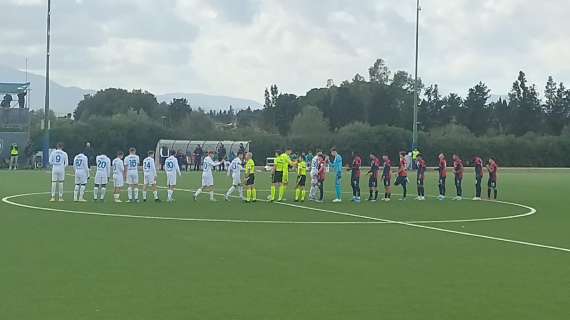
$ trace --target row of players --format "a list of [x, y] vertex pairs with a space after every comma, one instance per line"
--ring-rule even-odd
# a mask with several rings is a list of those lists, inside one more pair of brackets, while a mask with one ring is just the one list
[[[115, 202], [122, 202], [120, 195], [123, 188], [127, 186], [128, 202], [139, 202], [139, 174], [138, 170], [140, 159], [135, 148], [130, 148], [127, 157], [122, 151], [118, 152], [116, 158], [112, 161], [104, 154], [96, 156], [96, 168], [94, 193], [94, 201], [104, 200], [109, 179], [112, 177], [114, 185], [113, 197]], [[51, 202], [55, 202], [57, 193], [58, 201], [63, 202], [63, 185], [65, 178], [65, 170], [69, 163], [68, 155], [63, 149], [63, 144], [59, 143], [55, 151], [51, 153], [49, 160], [52, 170]], [[75, 173], [75, 185], [73, 198], [75, 202], [86, 202], [84, 197], [90, 173], [87, 155], [80, 153], [74, 157], [72, 165]], [[155, 202], [160, 202], [157, 184], [157, 170], [153, 151], [148, 151], [148, 157], [142, 161], [143, 175], [143, 188], [142, 193], [143, 201], [147, 201], [148, 189], [152, 190]], [[177, 178], [181, 173], [175, 150], [171, 151], [169, 156], [164, 162], [164, 169], [166, 173], [167, 201], [171, 203], [174, 199], [174, 193], [177, 183]], [[202, 187], [195, 193], [195, 198], [204, 191], [210, 192], [210, 200], [214, 201], [214, 181], [212, 170], [221, 163], [212, 160], [213, 151], [210, 151], [203, 162]], [[226, 201], [239, 187], [241, 199], [243, 197], [242, 183], [240, 177], [244, 155], [241, 154], [232, 162], [228, 171], [233, 177], [233, 184], [226, 196]], [[250, 172], [254, 172], [255, 165], [251, 158], [253, 154], [249, 153], [245, 155], [248, 162], [246, 166]], [[248, 189], [248, 195], [252, 192]]]
[[[278, 149], [275, 154], [276, 158], [273, 173], [271, 194], [267, 200], [274, 201], [283, 201], [288, 181], [288, 173], [289, 167], [297, 167], [298, 178], [295, 201], [305, 201], [305, 183], [307, 176], [307, 165], [301, 156], [296, 162], [290, 159], [292, 151], [289, 149], [282, 153]], [[326, 176], [326, 168], [330, 166], [335, 174], [335, 189], [336, 197], [332, 202], [342, 202], [342, 184], [343, 160], [334, 147], [328, 156], [319, 151], [310, 166], [311, 184], [309, 199], [321, 202], [325, 199], [323, 189]], [[388, 155], [384, 155], [381, 159], [374, 154], [370, 154], [370, 168], [367, 173], [369, 186], [369, 196], [368, 201], [374, 202], [378, 200], [378, 180], [382, 181], [385, 190], [383, 201], [390, 201], [392, 193], [392, 163]], [[353, 152], [351, 164], [348, 169], [351, 173], [351, 184], [353, 196], [352, 202], [361, 202], [361, 192], [360, 185], [362, 158], [357, 154]], [[406, 152], [401, 152], [399, 156], [399, 163], [394, 186], [402, 186], [403, 196], [400, 200], [406, 200], [407, 196], [409, 162]], [[457, 195], [453, 200], [463, 200], [463, 190], [464, 164], [460, 157], [454, 153], [453, 158], [453, 170]], [[425, 200], [425, 175], [428, 166], [422, 155], [418, 154], [416, 160], [418, 200]], [[444, 154], [439, 154], [438, 159], [438, 165], [436, 169], [439, 174], [438, 184], [439, 190], [438, 200], [444, 200], [446, 196], [447, 162]], [[493, 193], [493, 199], [497, 199], [497, 179], [498, 167], [494, 159], [489, 159], [486, 167], [489, 174], [488, 185], [488, 199]], [[476, 192], [473, 200], [481, 200], [482, 186], [482, 181], [484, 173], [484, 161], [479, 157], [475, 157], [473, 162], [475, 169]]]
[[[336, 174], [335, 188], [336, 197], [332, 202], [342, 202], [342, 177], [343, 165], [342, 158], [333, 147], [329, 158], [320, 151], [308, 165], [302, 157], [294, 161], [290, 158], [292, 150], [288, 149], [284, 152], [276, 151], [275, 164], [273, 168], [270, 201], [283, 201], [288, 183], [289, 167], [297, 168], [297, 178], [295, 194], [295, 201], [305, 201], [306, 193], [307, 169], [310, 168], [311, 184], [309, 199], [320, 202], [324, 201], [324, 185], [327, 169], [330, 165]], [[128, 202], [139, 202], [139, 177], [138, 168], [140, 161], [135, 148], [130, 148], [128, 156], [119, 151], [116, 158], [112, 161], [105, 155], [97, 155], [94, 195], [95, 201], [104, 199], [109, 179], [112, 175], [114, 183], [114, 202], [121, 202], [120, 195], [126, 180]], [[255, 164], [250, 153], [240, 153], [231, 163], [227, 173], [232, 177], [232, 185], [224, 197], [227, 201], [237, 189], [241, 199], [247, 202], [255, 202], [257, 198], [255, 184]], [[369, 201], [378, 201], [378, 188], [379, 172], [382, 167], [381, 179], [385, 188], [384, 201], [391, 201], [392, 164], [388, 156], [382, 156], [383, 164], [376, 155], [370, 154], [370, 170], [368, 171], [370, 192]], [[56, 201], [56, 192], [59, 197], [59, 201], [63, 201], [63, 184], [65, 177], [65, 169], [68, 165], [68, 156], [63, 150], [63, 144], [57, 144], [57, 150], [50, 155], [49, 161], [52, 168], [52, 182], [51, 201]], [[75, 176], [74, 201], [85, 202], [84, 196], [90, 173], [87, 157], [80, 152], [73, 160]], [[147, 189], [152, 189], [155, 201], [159, 201], [157, 185], [157, 172], [154, 157], [154, 152], [150, 151], [147, 158], [143, 160], [143, 201], [147, 200]], [[221, 163], [213, 160], [213, 151], [209, 151], [203, 162], [202, 186], [194, 193], [194, 200], [203, 192], [209, 192], [210, 200], [214, 201], [214, 179], [212, 170]], [[168, 202], [172, 202], [178, 176], [182, 174], [173, 150], [163, 164], [166, 172], [167, 198]], [[349, 168], [354, 202], [360, 202], [360, 181], [362, 161], [359, 155], [354, 154]], [[403, 200], [407, 197], [408, 166], [405, 152], [402, 151], [395, 185], [403, 188]], [[425, 200], [424, 184], [426, 164], [421, 154], [417, 158], [417, 170], [418, 200]], [[454, 155], [454, 170], [457, 195], [456, 200], [462, 199], [462, 184], [464, 169], [460, 156]], [[443, 154], [439, 154], [439, 199], [444, 200], [446, 191], [447, 163]], [[487, 168], [489, 172], [488, 197], [491, 198], [491, 190], [494, 190], [494, 198], [497, 199], [497, 166], [494, 160], [490, 159]], [[481, 200], [481, 183], [483, 175], [483, 161], [478, 157], [474, 158], [476, 178], [476, 195], [474, 200]], [[246, 188], [246, 197], [243, 193], [243, 184]], [[242, 180], [242, 170], [245, 174]]]

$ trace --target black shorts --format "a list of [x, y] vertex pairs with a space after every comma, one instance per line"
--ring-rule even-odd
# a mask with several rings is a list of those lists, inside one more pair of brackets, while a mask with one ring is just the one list
[[390, 187], [391, 185], [391, 179], [387, 178], [384, 178], [383, 181], [384, 186], [386, 187]]
[[283, 171], [276, 171], [273, 176], [273, 183], [282, 183], [283, 181]]
[[455, 183], [456, 187], [457, 185], [461, 185], [462, 183], [463, 178], [461, 177], [456, 176], [455, 179]]
[[247, 178], [246, 182], [245, 183], [246, 186], [251, 186], [255, 184], [255, 176], [254, 174], [250, 174]]
[[401, 185], [407, 185], [408, 180], [407, 176], [398, 176], [396, 179], [395, 184], [396, 186]]
[[490, 179], [488, 181], [488, 187], [491, 188], [495, 188], [497, 187], [497, 183], [496, 180]]
[[417, 185], [420, 186], [424, 186], [424, 178], [422, 177], [418, 177], [417, 180]]
[[305, 187], [306, 183], [306, 177], [307, 179], [306, 175], [302, 175], [304, 176], [299, 176], [297, 179], [297, 186], [300, 187]]
[[377, 178], [371, 176], [369, 179], [369, 188], [377, 188], [378, 184]]

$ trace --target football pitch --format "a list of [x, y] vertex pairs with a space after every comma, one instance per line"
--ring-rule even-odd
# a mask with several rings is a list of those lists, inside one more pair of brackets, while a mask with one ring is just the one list
[[[432, 197], [423, 202], [413, 201], [415, 190], [412, 173], [409, 201], [398, 201], [398, 194], [389, 202], [352, 204], [348, 175], [344, 179], [344, 203], [330, 203], [334, 189], [330, 174], [326, 203], [293, 203], [293, 188], [289, 186], [286, 203], [267, 203], [243, 204], [236, 199], [226, 203], [219, 194], [214, 204], [204, 194], [194, 203], [191, 192], [201, 183], [199, 173], [184, 173], [180, 179], [175, 203], [114, 204], [109, 189], [105, 203], [94, 203], [89, 192], [86, 203], [72, 203], [73, 177], [66, 177], [66, 203], [49, 203], [50, 173], [42, 171], [0, 171], [0, 234], [2, 257], [0, 264], [0, 319], [439, 319], [570, 319], [570, 207], [568, 203], [570, 170], [505, 170], [499, 176], [499, 201], [438, 201]], [[266, 199], [269, 187], [269, 174], [257, 173], [258, 198]], [[225, 192], [232, 180], [226, 175], [218, 172], [215, 176], [217, 194]], [[464, 193], [471, 199], [474, 189], [473, 174], [468, 170], [464, 183]], [[433, 196], [438, 188], [435, 173], [426, 177], [426, 193]], [[454, 195], [453, 181], [447, 181], [448, 197]], [[367, 197], [367, 179], [361, 181], [363, 198]], [[164, 185], [166, 178], [161, 174], [158, 185]]]

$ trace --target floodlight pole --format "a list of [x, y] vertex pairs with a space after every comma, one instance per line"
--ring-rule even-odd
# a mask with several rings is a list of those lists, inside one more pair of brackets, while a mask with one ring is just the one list
[[47, 36], [46, 59], [46, 73], [45, 94], [44, 117], [44, 130], [43, 153], [43, 165], [46, 169], [49, 165], [49, 146], [50, 142], [49, 127], [49, 113], [50, 109], [49, 105], [50, 101], [50, 83], [49, 85], [50, 77], [50, 53], [51, 19], [51, 0], [47, 0]]
[[416, 24], [415, 53], [415, 67], [414, 90], [414, 95], [413, 118], [413, 129], [412, 150], [418, 147], [418, 115], [419, 93], [418, 73], [419, 41], [419, 21], [421, 8], [420, 5], [420, 0], [417, 0]]

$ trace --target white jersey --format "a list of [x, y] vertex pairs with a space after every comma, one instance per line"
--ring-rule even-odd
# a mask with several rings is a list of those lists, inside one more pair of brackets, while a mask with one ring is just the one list
[[212, 171], [214, 168], [215, 167], [220, 165], [220, 162], [214, 162], [210, 156], [208, 156], [204, 159], [203, 164], [203, 176], [206, 175], [212, 175]]
[[124, 175], [124, 161], [119, 158], [115, 158], [112, 163], [113, 170], [113, 174], [115, 177], [116, 178], [118, 176], [123, 177]]
[[178, 174], [180, 177], [181, 173], [178, 161], [175, 156], [169, 156], [165, 161], [164, 165], [164, 169], [168, 175], [174, 175]]
[[145, 176], [154, 177], [158, 176], [157, 175], [156, 167], [154, 158], [148, 157], [143, 160], [143, 171]]
[[138, 170], [138, 166], [140, 162], [140, 159], [138, 155], [129, 155], [125, 157], [124, 162], [128, 172], [137, 172]]
[[318, 174], [319, 158], [320, 157], [316, 156], [312, 159], [311, 164], [311, 174], [312, 176], [316, 176]]
[[98, 177], [108, 177], [110, 176], [111, 168], [111, 162], [110, 158], [105, 155], [100, 155], [96, 157], [96, 164], [97, 168], [96, 175]]
[[230, 175], [233, 177], [240, 177], [241, 173], [242, 170], [243, 172], [242, 160], [238, 158], [235, 158], [230, 164], [228, 171], [228, 175]]
[[89, 172], [88, 159], [83, 153], [79, 153], [81, 154], [76, 155], [73, 162], [73, 166], [75, 171], [75, 183], [83, 185], [87, 184], [87, 183], [89, 176]]
[[49, 163], [52, 167], [53, 170], [65, 170], [69, 163], [67, 162], [69, 161], [67, 153], [61, 150], [55, 150], [50, 154]]

